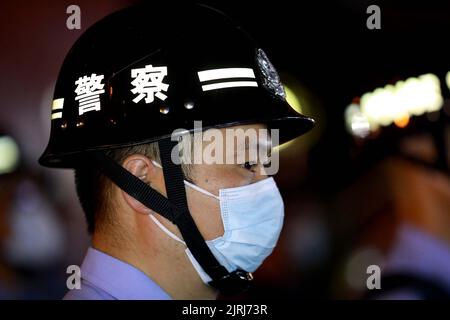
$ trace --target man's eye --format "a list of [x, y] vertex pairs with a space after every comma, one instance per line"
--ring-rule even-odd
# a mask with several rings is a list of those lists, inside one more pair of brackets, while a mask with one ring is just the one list
[[244, 168], [250, 171], [252, 171], [257, 165], [257, 163], [255, 162], [250, 162], [248, 161], [241, 165]]

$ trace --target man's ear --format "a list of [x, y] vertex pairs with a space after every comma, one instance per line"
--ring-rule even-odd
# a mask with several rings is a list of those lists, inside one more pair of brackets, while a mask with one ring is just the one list
[[[160, 186], [158, 185], [162, 178], [162, 170], [158, 168], [154, 165], [150, 159], [143, 155], [138, 154], [134, 154], [126, 158], [123, 162], [123, 167], [142, 181], [154, 188], [155, 190], [159, 191]], [[140, 202], [122, 190], [120, 190], [124, 200], [133, 210], [139, 213], [148, 215], [153, 211], [148, 208]]]

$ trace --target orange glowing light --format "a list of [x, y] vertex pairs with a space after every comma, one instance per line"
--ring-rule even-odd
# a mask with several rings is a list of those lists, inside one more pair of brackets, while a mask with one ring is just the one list
[[406, 115], [406, 116], [399, 118], [395, 119], [394, 122], [397, 127], [402, 128], [406, 127], [408, 125], [410, 117]]

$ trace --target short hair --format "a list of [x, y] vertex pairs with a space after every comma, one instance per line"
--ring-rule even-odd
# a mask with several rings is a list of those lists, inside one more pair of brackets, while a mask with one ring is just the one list
[[[113, 200], [112, 196], [113, 182], [101, 172], [100, 168], [90, 162], [81, 162], [75, 169], [74, 174], [74, 178], [78, 197], [86, 218], [88, 232], [91, 234], [98, 230], [103, 230], [115, 224], [115, 213], [111, 205]], [[161, 164], [158, 143], [152, 143], [118, 148], [106, 150], [105, 154], [121, 165], [127, 157], [135, 154], [141, 154]], [[184, 174], [187, 179], [191, 179], [191, 165], [187, 164], [182, 164], [181, 166]]]

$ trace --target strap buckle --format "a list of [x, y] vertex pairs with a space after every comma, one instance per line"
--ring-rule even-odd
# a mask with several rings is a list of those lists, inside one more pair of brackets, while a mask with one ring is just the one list
[[253, 274], [240, 269], [234, 271], [225, 275], [221, 278], [217, 280], [210, 281], [209, 284], [220, 291], [223, 295], [235, 295], [248, 290], [250, 288], [253, 278]]

